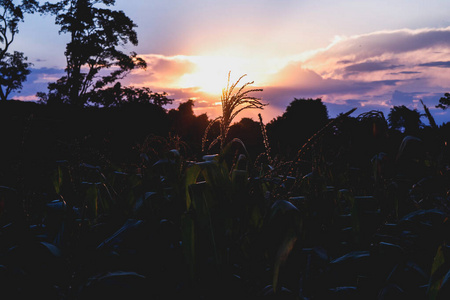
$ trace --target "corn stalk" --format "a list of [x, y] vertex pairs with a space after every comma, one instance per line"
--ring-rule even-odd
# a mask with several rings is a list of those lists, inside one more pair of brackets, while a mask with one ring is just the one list
[[254, 83], [254, 81], [245, 83], [235, 94], [234, 92], [241, 79], [246, 76], [246, 74], [242, 75], [234, 84], [230, 84], [230, 71], [228, 77], [227, 87], [222, 90], [221, 102], [222, 108], [222, 116], [212, 120], [205, 131], [202, 143], [202, 149], [204, 152], [208, 133], [213, 124], [218, 121], [220, 122], [220, 134], [211, 143], [208, 150], [212, 148], [216, 143], [220, 142], [220, 149], [222, 150], [227, 137], [230, 126], [233, 120], [242, 110], [256, 108], [261, 109], [268, 104], [263, 104], [259, 98], [248, 95], [253, 92], [262, 91], [264, 89], [255, 89], [243, 90], [249, 85]]

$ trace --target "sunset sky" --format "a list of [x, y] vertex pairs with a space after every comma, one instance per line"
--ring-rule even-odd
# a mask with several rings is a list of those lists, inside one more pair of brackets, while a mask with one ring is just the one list
[[[373, 1], [339, 0], [153, 0], [118, 0], [112, 9], [123, 10], [137, 25], [139, 43], [137, 47], [128, 46], [126, 51], [134, 51], [146, 59], [149, 68], [131, 74], [124, 80], [125, 84], [148, 87], [157, 92], [166, 91], [175, 102], [173, 107], [177, 107], [180, 101], [195, 99], [195, 114], [207, 113], [210, 118], [218, 115], [221, 89], [226, 86], [228, 70], [234, 79], [247, 73], [242, 82], [255, 81], [251, 87], [265, 89], [254, 94], [269, 104], [263, 111], [249, 111], [245, 116], [257, 119], [257, 114], [261, 112], [265, 123], [282, 114], [289, 103], [295, 98], [321, 98], [327, 105], [330, 118], [357, 106], [354, 116], [373, 109], [384, 111], [386, 118], [391, 106], [405, 105], [423, 112], [420, 99], [428, 106], [439, 124], [450, 121], [449, 114], [435, 107], [440, 97], [450, 90], [450, 0], [381, 0]], [[47, 83], [62, 77], [65, 64], [64, 51], [68, 36], [59, 34], [52, 16], [27, 15], [14, 44], [14, 50], [22, 51], [34, 65], [21, 93], [12, 96], [17, 99], [33, 100], [37, 91], [47, 91]]]

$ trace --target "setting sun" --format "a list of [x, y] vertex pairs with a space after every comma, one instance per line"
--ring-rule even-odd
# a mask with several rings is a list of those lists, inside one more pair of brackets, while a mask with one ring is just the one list
[[254, 81], [256, 85], [266, 84], [273, 70], [277, 71], [280, 65], [272, 61], [263, 59], [238, 57], [239, 56], [228, 56], [213, 55], [209, 56], [193, 56], [186, 58], [195, 65], [193, 72], [182, 75], [175, 84], [181, 88], [197, 88], [201, 91], [213, 95], [221, 95], [222, 89], [226, 88], [228, 71], [231, 72], [230, 80], [235, 81], [242, 75], [247, 74], [248, 81]]
[[196, 65], [194, 73], [185, 74], [181, 76], [177, 84], [180, 88], [189, 88], [196, 87], [207, 94], [218, 95], [221, 93], [222, 89], [226, 87], [227, 75], [230, 70], [232, 71], [232, 79], [240, 75], [244, 74], [245, 67], [242, 66], [246, 64], [244, 59], [235, 57], [200, 56], [193, 57], [189, 59]]

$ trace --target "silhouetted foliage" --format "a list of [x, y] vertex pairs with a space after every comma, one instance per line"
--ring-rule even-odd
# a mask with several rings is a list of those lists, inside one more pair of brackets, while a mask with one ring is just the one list
[[0, 62], [0, 100], [7, 100], [11, 92], [16, 91], [21, 89], [24, 81], [26, 81], [26, 78], [30, 73], [29, 67], [31, 66], [31, 63], [27, 63], [27, 58], [23, 56], [23, 53], [15, 51], [13, 54], [6, 53], [2, 60]]
[[423, 124], [420, 119], [422, 115], [415, 109], [412, 110], [403, 105], [401, 106], [395, 106], [390, 109], [388, 116], [388, 120], [390, 128], [403, 132], [406, 134], [415, 135], [418, 133], [419, 129]]
[[108, 107], [117, 107], [132, 103], [150, 103], [154, 104], [158, 106], [162, 106], [173, 103], [173, 99], [167, 98], [167, 93], [156, 93], [152, 92], [149, 88], [143, 87], [144, 88], [126, 87], [122, 86], [120, 82], [111, 87], [99, 90], [91, 95], [90, 101], [93, 105], [97, 106]]
[[435, 106], [437, 107], [435, 108], [440, 108], [444, 110], [446, 110], [450, 105], [450, 93], [445, 93], [444, 96], [439, 99], [439, 104]]
[[21, 1], [21, 4], [16, 4], [11, 0], [1, 0], [0, 3], [0, 84], [0, 96], [1, 100], [7, 100], [9, 95], [13, 91], [20, 90], [22, 87], [22, 83], [26, 80], [26, 76], [30, 73], [29, 68], [31, 64], [27, 63], [27, 59], [22, 52], [14, 51], [14, 54], [8, 53], [8, 49], [15, 39], [15, 35], [19, 32], [18, 26], [24, 19], [24, 13], [34, 13], [38, 8], [38, 3], [33, 0], [25, 0]]
[[11, 44], [13, 43], [15, 36], [19, 31], [18, 27], [19, 23], [24, 20], [24, 13], [33, 13], [38, 9], [38, 5], [37, 1], [33, 0], [22, 0], [20, 4], [15, 4], [13, 0], [0, 0], [0, 45], [1, 43], [0, 52], [0, 60], [3, 60], [3, 58], [6, 54]]
[[250, 155], [250, 159], [255, 160], [258, 155], [264, 151], [264, 146], [260, 123], [255, 121], [250, 118], [243, 118], [238, 122], [234, 123], [229, 130], [229, 135], [234, 138], [239, 138], [245, 145]]
[[301, 146], [315, 133], [328, 123], [328, 114], [326, 106], [322, 103], [321, 99], [299, 99], [295, 98], [288, 106], [282, 116], [279, 116], [268, 123], [267, 128], [268, 137], [274, 151], [287, 158], [294, 158]]
[[193, 112], [194, 102], [192, 99], [187, 101], [179, 104], [178, 108], [169, 110], [168, 115], [171, 121], [173, 132], [183, 137], [187, 137], [187, 136], [194, 131], [190, 129], [196, 117]]
[[[115, 4], [115, 0], [103, 0], [99, 1], [87, 0], [64, 0], [56, 3], [45, 3], [42, 10], [56, 15], [56, 24], [61, 26], [60, 32], [70, 34], [70, 41], [66, 47], [65, 55], [67, 59], [66, 75], [54, 83], [48, 84], [49, 91], [47, 95], [42, 93], [38, 95], [41, 99], [50, 103], [59, 102], [82, 106], [88, 104], [97, 92], [127, 75], [133, 69], [146, 67], [146, 62], [135, 53], [127, 54], [118, 49], [128, 43], [135, 45], [138, 43], [137, 35], [134, 29], [137, 25], [122, 11], [116, 11], [100, 7], [101, 5], [110, 6]], [[114, 71], [107, 72], [108, 68]]]
[[171, 125], [171, 132], [179, 137], [188, 144], [191, 149], [192, 153], [198, 154], [201, 150], [201, 144], [203, 135], [210, 121], [205, 113], [197, 116], [195, 116], [193, 108], [196, 103], [192, 100], [188, 100], [188, 101], [180, 103], [177, 109], [172, 109], [168, 111], [168, 117], [170, 121]]

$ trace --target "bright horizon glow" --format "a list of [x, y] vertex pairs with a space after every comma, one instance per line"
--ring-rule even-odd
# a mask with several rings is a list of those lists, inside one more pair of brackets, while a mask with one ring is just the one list
[[242, 56], [216, 55], [208, 55], [183, 57], [194, 64], [196, 69], [191, 73], [183, 74], [172, 86], [183, 89], [190, 88], [197, 88], [201, 91], [211, 95], [221, 95], [222, 90], [226, 88], [227, 84], [228, 73], [230, 72], [230, 84], [236, 82], [241, 76], [246, 75], [237, 86], [240, 86], [248, 82], [254, 82], [250, 87], [269, 85], [271, 82], [271, 76], [279, 71], [288, 64], [290, 59], [250, 58]]

